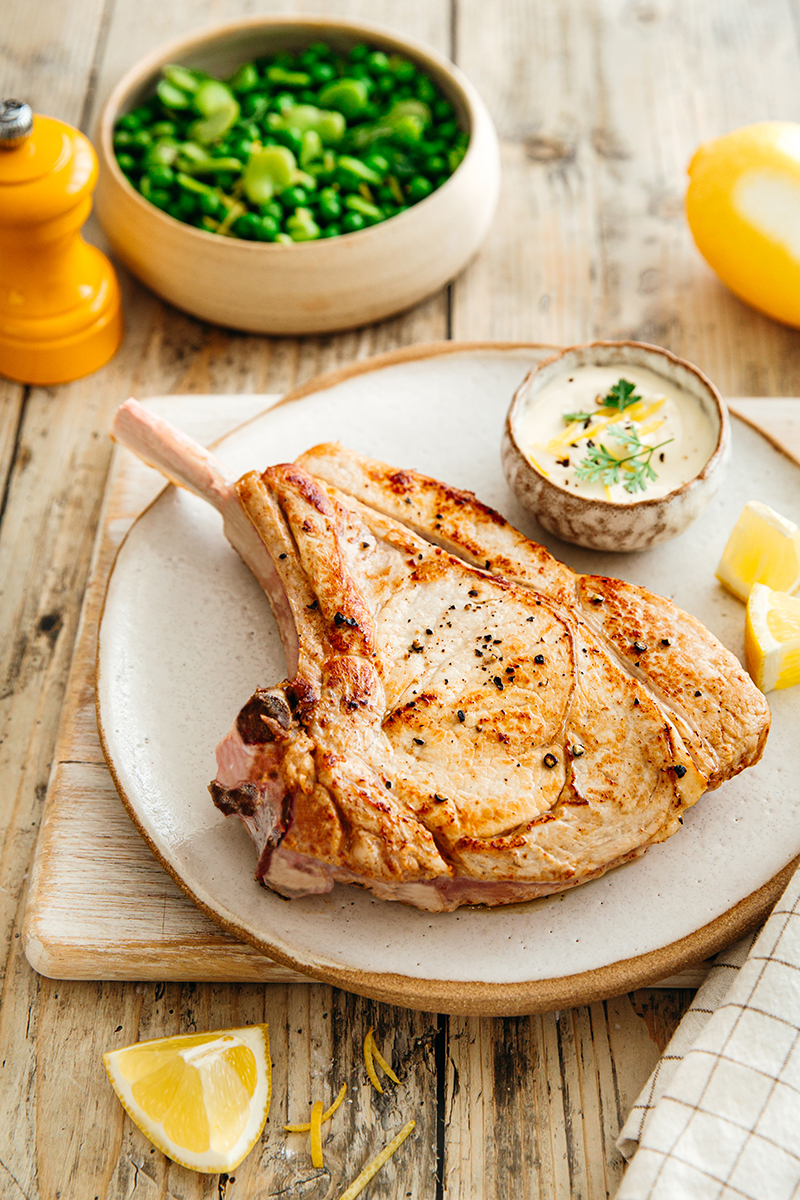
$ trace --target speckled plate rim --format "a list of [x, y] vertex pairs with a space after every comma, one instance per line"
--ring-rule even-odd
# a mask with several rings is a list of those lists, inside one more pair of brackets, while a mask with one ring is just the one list
[[[591, 1003], [648, 985], [710, 957], [757, 927], [768, 915], [800, 863], [800, 855], [759, 888], [724, 913], [682, 938], [643, 954], [580, 973], [527, 982], [502, 984], [417, 978], [399, 974], [327, 967], [294, 956], [216, 911], [212, 903], [183, 879], [147, 832], [118, 775], [103, 725], [99, 699], [99, 648], [106, 602], [116, 563], [134, 527], [173, 485], [168, 484], [134, 520], [115, 556], [109, 575], [99, 619], [95, 665], [95, 707], [100, 741], [107, 766], [124, 807], [152, 854], [185, 894], [211, 920], [235, 938], [248, 944], [273, 960], [317, 980], [369, 998], [422, 1011], [475, 1016], [501, 1017], [545, 1012]], [[435, 341], [390, 351], [320, 374], [286, 393], [268, 412], [338, 385], [354, 377], [401, 363], [464, 352], [528, 350], [534, 353], [560, 349], [551, 344], [520, 341]], [[735, 412], [735, 406], [731, 411], [800, 469], [800, 462], [753, 421]], [[225, 438], [263, 418], [261, 413], [224, 434]]]

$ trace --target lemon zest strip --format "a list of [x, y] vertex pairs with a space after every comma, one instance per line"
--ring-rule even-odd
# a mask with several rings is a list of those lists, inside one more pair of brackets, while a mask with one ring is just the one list
[[374, 1035], [371, 1028], [369, 1035], [371, 1043], [371, 1047], [374, 1057], [383, 1071], [394, 1083], [399, 1084], [400, 1080], [390, 1065], [381, 1054], [375, 1042]]
[[[526, 456], [530, 462], [540, 473], [546, 477], [549, 477], [549, 472], [542, 467], [540, 463], [535, 460], [529, 452]], [[546, 447], [536, 447], [545, 450], [545, 452], [549, 452]]]
[[[321, 1119], [321, 1124], [326, 1123], [332, 1116], [344, 1100], [347, 1090], [347, 1084], [344, 1083], [330, 1108], [323, 1113]], [[309, 1132], [311, 1128], [311, 1122], [309, 1122], [294, 1124], [284, 1124], [283, 1129], [288, 1132]]]
[[410, 1120], [396, 1136], [364, 1169], [340, 1197], [339, 1200], [354, 1200], [405, 1140], [415, 1128], [415, 1120]]
[[322, 1100], [316, 1100], [313, 1105], [310, 1126], [310, 1142], [312, 1165], [316, 1168], [322, 1168], [324, 1164], [321, 1136], [321, 1122], [323, 1107]]
[[373, 1027], [370, 1027], [364, 1041], [364, 1057], [367, 1073], [372, 1084], [379, 1093], [383, 1093], [383, 1088], [375, 1070], [373, 1059], [373, 1046], [374, 1042], [372, 1037]]

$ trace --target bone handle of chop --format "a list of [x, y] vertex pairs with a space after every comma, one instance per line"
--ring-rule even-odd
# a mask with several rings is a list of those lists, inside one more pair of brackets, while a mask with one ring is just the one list
[[296, 671], [299, 651], [298, 637], [289, 599], [269, 552], [241, 506], [234, 486], [235, 478], [221, 461], [190, 437], [131, 398], [118, 409], [112, 425], [111, 437], [161, 473], [174, 484], [190, 491], [213, 506], [222, 516], [225, 536], [251, 571], [269, 599], [281, 634], [289, 672]]
[[232, 495], [234, 481], [227, 469], [214, 455], [184, 433], [131, 398], [118, 409], [112, 425], [111, 435], [112, 439], [134, 452], [140, 459], [166, 476], [172, 483], [185, 488], [223, 512]]

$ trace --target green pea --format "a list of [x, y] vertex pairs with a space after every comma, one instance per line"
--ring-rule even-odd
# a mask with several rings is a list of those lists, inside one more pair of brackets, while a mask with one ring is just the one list
[[128, 132], [137, 130], [141, 123], [139, 116], [134, 112], [130, 112], [119, 119], [117, 126], [118, 130], [128, 131]]
[[440, 175], [448, 171], [448, 165], [445, 159], [439, 155], [433, 155], [428, 161], [427, 167], [430, 172], [435, 175]]
[[197, 199], [201, 201], [200, 207], [202, 208], [202, 198], [197, 198], [186, 192], [181, 192], [176, 201], [174, 201], [169, 210], [177, 219], [186, 220], [197, 214], [198, 209]]
[[156, 163], [148, 167], [147, 172], [153, 185], [157, 188], [169, 188], [175, 181], [175, 171], [169, 166]]
[[418, 98], [424, 102], [429, 103], [436, 99], [437, 94], [436, 89], [432, 82], [426, 77], [421, 75], [415, 82], [415, 91]]
[[309, 73], [314, 83], [318, 85], [326, 84], [336, 77], [335, 69], [332, 65], [326, 62], [315, 62], [309, 68]]
[[342, 211], [342, 205], [338, 194], [334, 189], [326, 188], [321, 191], [319, 195], [319, 211], [322, 218], [327, 221], [334, 220], [340, 216]]
[[259, 121], [264, 114], [269, 104], [269, 98], [262, 92], [252, 92], [243, 95], [240, 102], [242, 114], [246, 117], [253, 118]]
[[146, 149], [151, 145], [152, 141], [151, 134], [146, 130], [140, 129], [132, 134], [130, 144], [132, 148]]
[[122, 154], [117, 155], [117, 161], [122, 171], [128, 174], [137, 170], [137, 165], [136, 161], [131, 155], [122, 153]]
[[283, 217], [283, 208], [278, 202], [274, 200], [265, 205], [261, 206], [261, 215], [265, 217], [269, 216], [273, 218], [278, 222], [282, 221]]
[[290, 245], [294, 244], [292, 237], [287, 233], [281, 232], [276, 235], [274, 241], [280, 244]]
[[174, 122], [170, 121], [159, 121], [154, 124], [150, 130], [152, 137], [157, 139], [162, 138], [174, 138], [177, 128]]
[[299, 156], [302, 150], [302, 134], [296, 129], [287, 128], [277, 132], [277, 136], [284, 147], [288, 148], [295, 156]]
[[259, 227], [261, 219], [253, 213], [247, 212], [238, 217], [233, 223], [232, 229], [238, 236], [249, 239], [255, 239]]
[[253, 62], [246, 62], [240, 65], [228, 82], [228, 86], [235, 92], [240, 93], [248, 93], [254, 91], [259, 85], [260, 81], [258, 71]]
[[388, 159], [384, 156], [380, 154], [370, 154], [364, 159], [364, 163], [374, 171], [383, 176], [388, 173], [390, 165]]
[[228, 152], [233, 157], [246, 161], [249, 155], [254, 148], [253, 139], [245, 135], [231, 139]]
[[227, 211], [227, 207], [219, 195], [212, 192], [201, 194], [197, 197], [199, 204], [200, 211], [204, 214], [222, 219]]
[[312, 53], [319, 58], [330, 56], [331, 52], [330, 46], [324, 42], [317, 42], [311, 44], [307, 53]]
[[118, 128], [113, 137], [113, 144], [115, 149], [127, 147], [131, 145], [133, 135], [129, 130], [122, 128]]
[[341, 227], [337, 224], [331, 223], [323, 231], [322, 236], [325, 238], [340, 236], [342, 232]]
[[360, 43], [353, 46], [350, 51], [350, 59], [354, 62], [358, 62], [365, 61], [368, 57], [370, 52], [368, 46], [364, 43]]
[[408, 186], [407, 191], [409, 199], [416, 202], [428, 196], [434, 190], [431, 182], [426, 177], [419, 175], [415, 175], [411, 180]]
[[374, 51], [368, 55], [366, 61], [369, 68], [374, 74], [382, 74], [389, 71], [389, 60], [387, 55], [380, 51]]
[[386, 95], [393, 91], [396, 85], [395, 77], [390, 73], [380, 75], [376, 81], [376, 87], [379, 93]]
[[150, 191], [148, 198], [152, 204], [161, 209], [166, 209], [171, 202], [171, 196], [170, 192], [164, 189], [155, 188]]
[[157, 102], [155, 108], [151, 102], [141, 105], [133, 109], [131, 115], [136, 116], [140, 127], [152, 121], [157, 112]]
[[350, 77], [338, 79], [330, 83], [319, 92], [319, 102], [322, 107], [338, 111], [346, 118], [352, 118], [361, 114], [368, 104], [368, 92], [366, 84], [363, 80]]
[[321, 229], [314, 220], [313, 215], [307, 207], [298, 207], [293, 214], [287, 218], [285, 227], [293, 241], [306, 241], [315, 240], [321, 236]]
[[453, 139], [458, 131], [458, 126], [455, 120], [443, 122], [437, 126], [437, 131], [439, 137], [447, 141]]
[[454, 172], [460, 164], [463, 159], [465, 152], [465, 150], [461, 148], [457, 148], [450, 151], [447, 156], [448, 165], [451, 172]]
[[433, 114], [437, 121], [445, 121], [451, 119], [454, 115], [454, 110], [452, 104], [445, 99], [439, 98], [432, 104]]
[[366, 225], [366, 221], [364, 217], [361, 213], [354, 211], [348, 211], [345, 215], [342, 221], [342, 231], [346, 233], [353, 232], [363, 229]]
[[284, 210], [291, 210], [304, 205], [307, 199], [307, 193], [304, 188], [297, 186], [292, 186], [287, 188], [280, 193], [280, 200]]
[[272, 241], [280, 231], [280, 222], [273, 216], [265, 215], [260, 218], [260, 223], [256, 231], [256, 236], [258, 240], [267, 241]]
[[399, 82], [406, 83], [414, 79], [417, 73], [413, 64], [408, 60], [398, 55], [390, 55], [388, 61], [388, 68]]

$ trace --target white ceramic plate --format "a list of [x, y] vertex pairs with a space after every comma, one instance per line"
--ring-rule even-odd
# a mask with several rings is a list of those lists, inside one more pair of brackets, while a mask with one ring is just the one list
[[[645, 984], [717, 949], [758, 918], [775, 895], [774, 877], [800, 850], [800, 688], [770, 695], [774, 725], [761, 763], [701, 800], [677, 836], [649, 851], [645, 857], [577, 889], [522, 905], [434, 915], [375, 899], [356, 887], [337, 886], [330, 895], [287, 902], [253, 882], [254, 851], [242, 826], [216, 811], [206, 789], [215, 772], [214, 748], [253, 689], [283, 679], [286, 664], [267, 600], [222, 535], [218, 514], [191, 495], [169, 487], [134, 525], [120, 552], [109, 586], [99, 641], [98, 708], [107, 759], [131, 815], [161, 862], [204, 910], [236, 935], [301, 970], [365, 994], [426, 1009], [502, 1014], [556, 1007]], [[800, 520], [800, 468], [743, 421], [733, 420], [733, 459], [721, 496], [686, 534], [652, 551], [615, 557], [565, 546], [533, 527], [507, 488], [498, 457], [502, 425], [513, 390], [542, 351], [531, 348], [441, 350], [420, 358], [418, 348], [340, 373], [339, 381], [277, 406], [223, 439], [216, 451], [237, 472], [291, 459], [318, 441], [338, 439], [360, 452], [425, 472], [474, 491], [579, 571], [614, 575], [643, 584], [697, 616], [734, 652], [742, 656], [744, 608], [716, 585], [713, 569], [744, 502], [755, 497]]]

